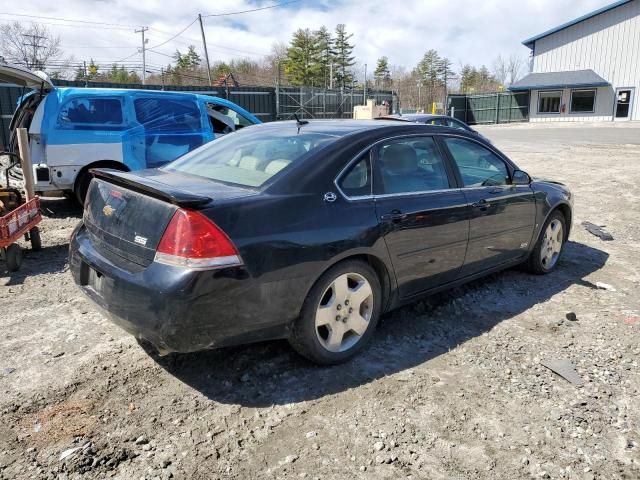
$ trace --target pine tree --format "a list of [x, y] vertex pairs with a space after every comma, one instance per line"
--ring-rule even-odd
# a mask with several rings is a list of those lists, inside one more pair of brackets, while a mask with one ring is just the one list
[[462, 93], [467, 93], [471, 92], [474, 87], [475, 81], [475, 77], [477, 76], [477, 72], [475, 68], [468, 64], [462, 66], [460, 73], [460, 89]]
[[354, 34], [346, 34], [346, 28], [344, 24], [338, 24], [336, 27], [335, 50], [336, 78], [338, 85], [344, 88], [352, 83], [354, 78], [351, 68], [355, 63], [355, 58], [352, 54], [354, 46], [348, 42]]
[[292, 85], [303, 86], [313, 86], [319, 75], [319, 65], [317, 62], [318, 53], [315, 38], [309, 29], [298, 29], [293, 35], [290, 46], [287, 51], [287, 56], [285, 62], [285, 72], [289, 78]]
[[437, 68], [440, 79], [446, 90], [453, 79], [457, 77], [455, 70], [451, 67], [453, 67], [453, 63], [446, 57], [442, 57], [439, 62]]
[[188, 48], [188, 51], [186, 55], [189, 68], [195, 68], [201, 65], [201, 58], [196, 51], [194, 45], [190, 45]]
[[75, 73], [74, 80], [79, 81], [85, 81], [86, 79], [86, 75], [85, 70], [83, 66], [78, 66], [76, 69]]
[[442, 61], [436, 50], [430, 49], [424, 55], [418, 64], [416, 69], [419, 77], [428, 88], [432, 91], [441, 84], [441, 79], [439, 69], [440, 63]]
[[328, 88], [332, 82], [330, 76], [332, 73], [332, 69], [331, 64], [335, 62], [334, 40], [328, 29], [324, 25], [314, 33], [316, 45], [319, 81], [318, 83], [324, 85], [324, 88]]
[[388, 89], [391, 84], [391, 77], [388, 62], [388, 57], [384, 56], [378, 59], [376, 68], [374, 72], [375, 85], [377, 89], [378, 88]]

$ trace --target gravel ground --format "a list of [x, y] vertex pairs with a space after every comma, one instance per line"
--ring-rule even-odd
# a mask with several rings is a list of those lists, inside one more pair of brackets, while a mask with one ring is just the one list
[[[481, 479], [547, 478], [596, 479], [640, 479], [640, 415], [638, 411], [640, 339], [640, 205], [640, 125], [628, 125], [611, 134], [612, 126], [581, 125], [578, 138], [574, 128], [522, 125], [481, 129], [529, 173], [566, 182], [576, 194], [574, 231], [556, 272], [541, 278], [512, 269], [393, 312], [384, 318], [370, 348], [351, 363], [333, 368], [316, 368], [293, 353], [285, 342], [274, 342], [193, 354], [156, 357], [98, 314], [73, 285], [66, 260], [69, 235], [82, 213], [66, 200], [43, 200], [42, 252], [27, 254], [20, 273], [1, 273], [0, 286], [0, 478], [99, 478], [140, 479], [164, 478]], [[542, 365], [554, 359], [571, 362], [584, 384], [575, 386]], [[616, 239], [607, 243], [583, 230], [582, 220], [604, 226]]]

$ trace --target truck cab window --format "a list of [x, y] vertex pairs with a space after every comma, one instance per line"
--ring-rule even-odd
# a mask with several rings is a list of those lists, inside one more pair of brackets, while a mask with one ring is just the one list
[[215, 134], [225, 134], [253, 124], [251, 122], [237, 112], [225, 106], [208, 103], [207, 106], [207, 111], [213, 130]]

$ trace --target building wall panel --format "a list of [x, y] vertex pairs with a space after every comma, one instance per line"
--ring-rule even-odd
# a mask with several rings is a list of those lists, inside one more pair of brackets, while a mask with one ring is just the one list
[[[636, 0], [581, 22], [536, 41], [532, 72], [551, 72], [571, 70], [592, 69], [612, 84], [611, 96], [617, 87], [635, 87], [635, 96], [632, 108], [632, 119], [640, 120], [640, 54], [640, 0]], [[535, 113], [534, 104], [537, 100], [537, 95], [532, 95], [532, 112]], [[613, 111], [613, 96], [610, 105], [610, 116]]]

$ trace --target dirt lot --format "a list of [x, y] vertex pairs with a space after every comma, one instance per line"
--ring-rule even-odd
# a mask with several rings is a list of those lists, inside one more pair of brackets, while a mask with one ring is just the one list
[[[568, 184], [576, 194], [575, 228], [558, 271], [542, 278], [511, 270], [386, 315], [370, 349], [350, 364], [332, 368], [316, 368], [294, 354], [283, 341], [195, 354], [160, 358], [145, 352], [134, 340], [97, 314], [72, 284], [66, 261], [68, 237], [82, 213], [65, 200], [46, 200], [42, 235], [45, 248], [40, 253], [29, 253], [19, 274], [2, 273], [0, 292], [0, 478], [165, 478], [472, 479], [557, 478], [586, 479], [640, 478], [640, 415], [637, 402], [640, 394], [640, 222], [640, 125], [491, 126], [481, 129], [532, 175], [552, 177]], [[541, 365], [550, 359], [571, 361], [585, 384], [576, 387]], [[588, 233], [580, 224], [584, 220], [606, 226], [616, 239], [607, 243]], [[566, 320], [566, 313], [575, 312], [577, 321]], [[611, 289], [597, 288], [597, 281], [611, 285]]]

